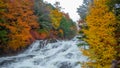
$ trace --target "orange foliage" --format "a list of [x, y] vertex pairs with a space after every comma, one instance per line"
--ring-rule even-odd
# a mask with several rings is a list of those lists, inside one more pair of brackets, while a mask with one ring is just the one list
[[9, 29], [10, 32], [9, 35], [8, 47], [6, 47], [14, 51], [18, 50], [18, 49], [26, 47], [26, 45], [30, 44], [30, 39], [32, 39], [32, 37], [30, 33], [30, 30], [33, 29], [39, 28], [39, 26], [37, 22], [36, 23], [37, 19], [36, 21], [37, 17], [34, 15], [33, 10], [33, 1], [31, 0], [10, 0], [6, 2], [8, 6], [7, 7], [7, 12], [1, 13], [5, 16], [1, 18], [4, 18], [6, 20], [5, 24], [0, 24], [0, 25], [4, 25], [5, 27]]
[[40, 39], [44, 39], [48, 37], [49, 36], [45, 33], [41, 33], [40, 35]]

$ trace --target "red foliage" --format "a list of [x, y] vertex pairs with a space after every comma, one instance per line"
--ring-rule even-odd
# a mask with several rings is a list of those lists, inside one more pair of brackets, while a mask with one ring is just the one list
[[40, 37], [40, 34], [37, 34], [39, 33], [33, 30], [30, 30], [30, 34], [31, 34], [34, 40], [33, 41], [36, 39], [38, 40], [42, 39]]

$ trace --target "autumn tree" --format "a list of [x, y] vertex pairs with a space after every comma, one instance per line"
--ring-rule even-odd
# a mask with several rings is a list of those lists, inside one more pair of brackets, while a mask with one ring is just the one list
[[117, 51], [117, 59], [119, 59], [120, 61], [120, 0], [116, 0], [112, 1], [114, 0], [108, 0], [110, 1], [106, 4], [109, 6], [109, 10], [113, 12], [114, 12], [114, 13], [116, 17], [116, 23], [115, 28], [116, 28], [115, 32], [115, 36], [117, 43], [116, 49]]
[[6, 11], [7, 6], [6, 1], [7, 0], [0, 0], [0, 55], [2, 52], [4, 46], [5, 48], [6, 43], [7, 45], [8, 37], [8, 29], [2, 24], [5, 23], [5, 20], [3, 12], [4, 14]]
[[33, 12], [33, 1], [31, 0], [10, 0], [5, 3], [8, 5], [6, 9], [7, 9], [7, 11], [1, 14], [5, 15], [1, 18], [5, 19], [4, 23], [5, 22], [6, 23], [0, 24], [1, 25], [5, 27], [9, 30], [9, 35], [8, 33], [9, 39], [9, 40], [7, 44], [8, 45], [5, 49], [7, 50], [8, 49], [15, 51], [25, 47], [27, 47], [25, 46], [31, 43], [30, 40], [31, 38], [32, 40], [32, 37], [30, 33], [30, 29], [31, 30], [35, 29], [39, 27], [37, 21], [37, 19]]
[[94, 64], [90, 64], [92, 65], [96, 68], [110, 68], [110, 65], [111, 61], [116, 57], [114, 57], [116, 53], [114, 49], [114, 46], [116, 46], [116, 41], [114, 37], [115, 37], [115, 32], [114, 34], [115, 29], [114, 25], [116, 24], [116, 19], [114, 14], [110, 11], [109, 12], [109, 7], [105, 4], [109, 1], [107, 0], [94, 0], [94, 4], [92, 5], [91, 6], [88, 14], [86, 18], [86, 22], [87, 22], [88, 29], [85, 29], [84, 32], [86, 36], [86, 37], [85, 41], [88, 42], [89, 46], [90, 45], [88, 50], [82, 51], [87, 54], [87, 55], [93, 63]]
[[62, 12], [61, 12], [57, 9], [53, 10], [51, 10], [50, 16], [51, 18], [53, 27], [56, 29], [60, 26], [60, 22], [62, 18]]

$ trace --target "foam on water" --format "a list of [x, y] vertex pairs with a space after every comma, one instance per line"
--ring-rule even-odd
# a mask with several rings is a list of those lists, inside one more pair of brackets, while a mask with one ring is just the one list
[[81, 53], [79, 48], [77, 47], [78, 41], [79, 40], [74, 39], [73, 40], [67, 41], [58, 41], [54, 43], [53, 43], [44, 44], [45, 46], [41, 48], [41, 45], [40, 45], [43, 41], [38, 40], [36, 41], [32, 44], [31, 45], [26, 51], [21, 54], [17, 55], [18, 56], [4, 57], [0, 58], [0, 68], [80, 68], [81, 66], [81, 65], [77, 63], [79, 62], [86, 61], [87, 59], [86, 57], [82, 56], [82, 53]]

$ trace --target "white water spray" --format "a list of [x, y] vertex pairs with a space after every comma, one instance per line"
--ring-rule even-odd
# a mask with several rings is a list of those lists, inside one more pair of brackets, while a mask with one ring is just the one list
[[[21, 54], [17, 55], [18, 56], [4, 57], [0, 58], [0, 68], [81, 68], [81, 66], [78, 62], [86, 61], [87, 59], [86, 57], [82, 56], [82, 55], [79, 48], [78, 49], [77, 45], [79, 41], [76, 39], [72, 39], [74, 40], [66, 41], [58, 41], [54, 43], [51, 43], [45, 44], [45, 40], [44, 42], [42, 41], [38, 41], [40, 40], [35, 41], [26, 51]], [[41, 46], [43, 46], [44, 44], [45, 46], [41, 48]]]

